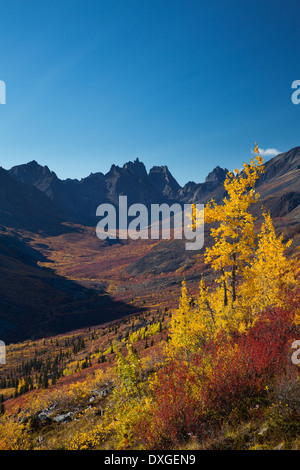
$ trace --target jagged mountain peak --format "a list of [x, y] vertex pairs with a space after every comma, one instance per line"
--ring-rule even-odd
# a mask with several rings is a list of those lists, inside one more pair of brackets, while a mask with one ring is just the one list
[[25, 164], [17, 165], [8, 170], [10, 175], [14, 177], [20, 181], [38, 186], [38, 182], [47, 178], [58, 179], [55, 173], [49, 169], [47, 165], [43, 166], [39, 164], [35, 159]]
[[206, 183], [211, 182], [217, 184], [222, 184], [225, 180], [228, 170], [228, 169], [217, 166], [209, 173], [205, 179], [205, 181]]
[[170, 172], [167, 166], [163, 165], [164, 166], [155, 166], [150, 169], [149, 176], [150, 181], [164, 196], [169, 198], [174, 199], [178, 197], [178, 193], [180, 189], [180, 186]]
[[159, 173], [165, 175], [168, 177], [172, 176], [168, 168], [168, 166], [164, 165], [160, 166], [154, 166], [150, 169], [149, 174], [149, 175], [155, 173]]
[[139, 160], [139, 158], [137, 158], [132, 162], [130, 161], [125, 163], [123, 166], [123, 169], [128, 170], [132, 172], [137, 175], [145, 177], [147, 176], [147, 171], [145, 166], [144, 163]]
[[[148, 204], [175, 201], [182, 203], [205, 203], [212, 198], [221, 201], [224, 196], [224, 183], [228, 170], [218, 165], [210, 172], [202, 183], [190, 182], [181, 187], [168, 169], [167, 165], [153, 166], [148, 173], [143, 162], [136, 158], [135, 160], [126, 162], [123, 166], [113, 164], [107, 174], [93, 173], [81, 180], [67, 179], [62, 181], [46, 166], [41, 166], [34, 160], [26, 164], [13, 167], [9, 172], [11, 176], [20, 181], [32, 184], [42, 191], [76, 221], [83, 223], [94, 224], [96, 219], [96, 209], [99, 204], [110, 201], [118, 205], [119, 195], [128, 195], [128, 203], [144, 203]], [[279, 190], [284, 190], [289, 186], [290, 190], [298, 193], [300, 173], [300, 147], [296, 147], [286, 152], [278, 155], [265, 163], [265, 172], [259, 180], [260, 191], [264, 196], [270, 195]]]

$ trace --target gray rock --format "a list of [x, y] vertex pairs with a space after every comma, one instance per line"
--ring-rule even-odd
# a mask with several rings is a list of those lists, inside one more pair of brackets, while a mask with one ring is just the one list
[[72, 420], [72, 414], [73, 413], [69, 412], [68, 413], [55, 416], [52, 420], [58, 423], [63, 423], [68, 422]]

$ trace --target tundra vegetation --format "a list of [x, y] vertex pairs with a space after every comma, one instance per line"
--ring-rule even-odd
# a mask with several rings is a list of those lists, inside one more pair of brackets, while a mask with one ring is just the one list
[[[1, 391], [0, 449], [70, 449], [74, 450], [97, 449], [300, 449], [300, 416], [299, 367], [291, 358], [293, 352], [292, 345], [300, 336], [300, 292], [297, 284], [299, 264], [296, 258], [286, 254], [293, 240], [284, 240], [283, 235], [276, 234], [270, 214], [262, 208], [262, 223], [258, 225], [251, 208], [259, 202], [259, 195], [255, 190], [255, 184], [265, 169], [256, 145], [253, 159], [240, 171], [229, 172], [224, 184], [226, 195], [221, 205], [211, 200], [204, 209], [205, 224], [210, 224], [212, 243], [205, 250], [205, 263], [210, 265], [213, 275], [209, 282], [199, 272], [199, 290], [197, 295], [190, 295], [184, 278], [178, 308], [173, 312], [165, 305], [153, 312], [144, 312], [110, 324], [42, 340], [10, 345], [6, 355], [14, 365], [14, 369], [3, 366], [0, 385]], [[192, 216], [192, 226], [204, 217], [196, 211]]]

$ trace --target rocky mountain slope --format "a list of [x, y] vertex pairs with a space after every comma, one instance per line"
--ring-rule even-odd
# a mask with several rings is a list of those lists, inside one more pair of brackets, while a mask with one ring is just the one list
[[207, 177], [204, 183], [189, 182], [182, 188], [171, 174], [167, 166], [155, 166], [147, 173], [144, 163], [137, 159], [133, 162], [127, 162], [121, 167], [113, 164], [107, 174], [95, 173], [79, 180], [61, 180], [46, 166], [41, 166], [35, 161], [14, 167], [9, 170], [9, 174], [19, 182], [33, 185], [47, 196], [52, 201], [59, 206], [62, 211], [68, 215], [68, 219], [79, 223], [95, 225], [96, 219], [95, 214], [99, 204], [109, 202], [118, 205], [119, 195], [126, 195], [128, 199], [128, 204], [142, 203], [148, 206], [155, 203], [174, 202], [187, 203], [205, 201], [213, 195], [215, 191], [221, 188], [226, 176], [227, 170], [217, 167]]
[[[21, 338], [56, 333], [77, 327], [108, 321], [142, 308], [157, 308], [161, 297], [168, 306], [177, 298], [183, 275], [197, 289], [199, 273], [206, 269], [203, 263], [202, 251], [186, 251], [182, 240], [161, 240], [121, 241], [115, 244], [99, 241], [95, 234], [96, 219], [95, 215], [97, 206], [104, 202], [118, 203], [119, 195], [128, 195], [128, 203], [141, 202], [147, 205], [152, 203], [173, 202], [185, 203], [190, 202], [204, 203], [213, 198], [220, 202], [225, 195], [223, 184], [228, 169], [218, 167], [211, 171], [203, 183], [189, 182], [181, 188], [166, 166], [153, 167], [148, 173], [142, 161], [126, 162], [122, 168], [113, 164], [108, 174], [96, 173], [80, 180], [61, 180], [46, 166], [41, 166], [36, 161], [14, 167], [8, 171], [0, 168], [0, 338]], [[278, 232], [284, 233], [285, 239], [292, 237], [291, 255], [297, 253], [300, 241], [300, 146], [265, 162], [265, 172], [258, 181], [257, 188], [261, 197], [255, 209], [259, 223], [262, 205], [271, 212]], [[205, 247], [209, 244], [208, 228], [205, 233]]]

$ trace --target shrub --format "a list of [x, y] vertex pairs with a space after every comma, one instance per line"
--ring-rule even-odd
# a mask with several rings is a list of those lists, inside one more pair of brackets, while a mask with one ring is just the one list
[[0, 423], [0, 450], [31, 450], [32, 446], [31, 440], [26, 425], [15, 422], [11, 419], [7, 419], [4, 417]]
[[[188, 362], [173, 358], [158, 371], [152, 385], [152, 400], [151, 405], [138, 421], [134, 430], [137, 442], [142, 448], [159, 449], [174, 448], [191, 436], [202, 439], [215, 433], [224, 421], [250, 417], [258, 404], [269, 405], [271, 397], [270, 390], [275, 390], [276, 380], [284, 375], [290, 368], [290, 346], [297, 333], [291, 312], [283, 309], [273, 308], [262, 313], [252, 328], [244, 333], [234, 332], [230, 335], [226, 332], [222, 332], [199, 352], [191, 355]], [[260, 407], [256, 416], [261, 417]]]
[[175, 446], [188, 439], [190, 435], [197, 435], [199, 438], [203, 431], [203, 424], [205, 421], [205, 412], [202, 401], [200, 381], [200, 369], [196, 368], [194, 363], [180, 363], [180, 361], [173, 360], [160, 369], [151, 385], [153, 398], [152, 405], [139, 421], [135, 427], [134, 432], [141, 447], [146, 448], [167, 449]]

